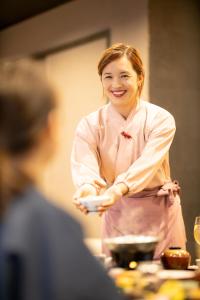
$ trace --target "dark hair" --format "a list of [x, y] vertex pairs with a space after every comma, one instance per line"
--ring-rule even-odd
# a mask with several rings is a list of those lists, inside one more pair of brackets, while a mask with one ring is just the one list
[[46, 78], [41, 66], [32, 61], [27, 61], [25, 62], [1, 62], [0, 67], [0, 214], [2, 214], [6, 207], [10, 198], [16, 194], [21, 192], [31, 180], [15, 165], [15, 159], [21, 157], [36, 146], [38, 137], [41, 131], [46, 125], [49, 112], [55, 108], [55, 96], [50, 84], [48, 82]]
[[98, 73], [101, 77], [104, 69], [109, 63], [120, 58], [124, 56], [126, 56], [131, 63], [134, 70], [136, 71], [137, 75], [141, 77], [141, 81], [139, 89], [139, 94], [140, 96], [143, 87], [144, 81], [144, 77], [145, 73], [144, 70], [143, 63], [140, 56], [138, 51], [134, 48], [132, 46], [121, 44], [123, 43], [117, 43], [106, 49], [103, 53], [98, 64]]

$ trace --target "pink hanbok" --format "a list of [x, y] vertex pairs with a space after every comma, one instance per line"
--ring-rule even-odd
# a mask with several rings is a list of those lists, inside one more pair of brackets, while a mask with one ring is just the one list
[[[171, 246], [179, 246], [185, 248], [186, 237], [180, 202], [178, 182], [171, 182], [169, 162], [169, 151], [175, 132], [175, 121], [171, 114], [167, 111], [160, 107], [140, 99], [136, 108], [131, 111], [127, 119], [123, 118], [110, 103], [102, 107], [96, 111], [83, 118], [77, 126], [73, 147], [71, 160], [72, 166], [72, 174], [73, 180], [77, 188], [86, 183], [94, 185], [100, 193], [113, 184], [123, 182], [128, 186], [129, 192], [104, 213], [102, 225], [102, 238], [130, 234], [136, 234], [155, 235], [159, 237], [160, 241], [157, 246], [154, 258], [158, 258], [164, 249]], [[104, 245], [104, 252], [108, 253]]]

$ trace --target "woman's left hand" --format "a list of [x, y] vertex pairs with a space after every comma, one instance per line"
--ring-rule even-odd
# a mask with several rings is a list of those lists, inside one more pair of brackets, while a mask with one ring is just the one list
[[128, 188], [126, 184], [124, 183], [118, 183], [113, 185], [105, 191], [103, 195], [107, 196], [111, 199], [107, 201], [106, 201], [100, 206], [99, 206], [98, 210], [100, 215], [113, 205], [117, 201], [124, 195], [128, 192]]

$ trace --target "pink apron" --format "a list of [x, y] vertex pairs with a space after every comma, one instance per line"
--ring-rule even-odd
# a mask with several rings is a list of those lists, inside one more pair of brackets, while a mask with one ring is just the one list
[[[118, 201], [103, 215], [102, 238], [119, 236], [123, 235], [132, 234], [151, 235], [159, 237], [159, 241], [153, 258], [158, 259], [163, 251], [170, 246], [177, 246], [185, 248], [186, 238], [185, 231], [180, 202], [179, 191], [180, 189], [177, 182], [169, 182], [159, 188], [144, 190], [132, 196], [127, 197], [123, 197]], [[108, 255], [110, 255], [109, 251], [103, 243], [103, 252]]]

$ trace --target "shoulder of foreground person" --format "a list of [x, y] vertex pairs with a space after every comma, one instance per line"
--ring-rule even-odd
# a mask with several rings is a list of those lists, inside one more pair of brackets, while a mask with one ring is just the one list
[[[20, 195], [14, 198], [11, 202], [4, 216], [3, 221], [5, 236], [6, 245], [9, 245], [9, 248], [12, 247], [19, 250], [21, 253], [27, 250], [29, 246], [27, 242], [34, 243], [34, 238], [41, 238], [42, 232], [50, 239], [57, 236], [62, 235], [65, 231], [70, 235], [74, 235], [81, 239], [82, 237], [82, 232], [80, 224], [72, 217], [66, 212], [52, 203], [39, 191], [35, 187], [31, 185]], [[31, 233], [33, 237], [31, 240]]]
[[[81, 300], [84, 298], [88, 300], [121, 300], [123, 299], [122, 295], [118, 292], [116, 287], [112, 279], [108, 275], [105, 269], [97, 260], [88, 249], [83, 241], [83, 236], [82, 229], [79, 223], [75, 220], [68, 214], [53, 205], [49, 205], [49, 210], [51, 210], [50, 206], [52, 206], [52, 209], [59, 214], [59, 220], [63, 219], [63, 223], [60, 228], [63, 228], [63, 231], [59, 233], [62, 237], [62, 245], [63, 249], [59, 249], [55, 248], [54, 252], [59, 252], [59, 259], [63, 253], [66, 259], [62, 262], [62, 266], [59, 270], [60, 281], [64, 278], [68, 277], [68, 279], [65, 283], [65, 290], [70, 292], [70, 300]], [[65, 223], [69, 229], [70, 225], [71, 233], [65, 231], [66, 229], [64, 225]], [[56, 243], [59, 244], [59, 241]], [[53, 244], [51, 247], [53, 248]]]
[[34, 186], [29, 186], [24, 192], [24, 193], [14, 199], [8, 213], [12, 215], [12, 220], [15, 220], [22, 224], [21, 226], [27, 225], [28, 227], [33, 221], [35, 227], [42, 225], [47, 225], [51, 227], [66, 225], [69, 229], [68, 230], [76, 228], [77, 233], [82, 237], [81, 227], [79, 223], [67, 212], [63, 209], [53, 203], [52, 199], [48, 199], [43, 193]]
[[[53, 281], [53, 284], [48, 284], [52, 294], [56, 295], [53, 300], [66, 299], [58, 295], [70, 295], [70, 300], [80, 300], [84, 299], [91, 300], [109, 300], [111, 299], [120, 300], [121, 296], [118, 292], [114, 284], [107, 274], [103, 267], [90, 252], [83, 242], [83, 236], [81, 228], [78, 222], [76, 221], [68, 214], [48, 201], [43, 195], [34, 188], [30, 188], [22, 196], [15, 200], [6, 218], [7, 228], [7, 241], [5, 240], [6, 249], [14, 251], [24, 258], [30, 262], [29, 267], [35, 262], [31, 274], [35, 273], [35, 277], [39, 277], [43, 269], [54, 270], [48, 273], [48, 280]], [[35, 268], [35, 264], [41, 260], [41, 254], [45, 264], [39, 268]], [[26, 269], [26, 275], [29, 279], [30, 274], [30, 270]], [[29, 287], [33, 287], [31, 282]]]

